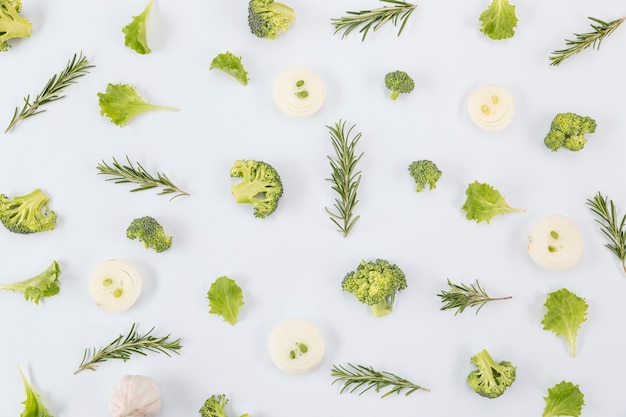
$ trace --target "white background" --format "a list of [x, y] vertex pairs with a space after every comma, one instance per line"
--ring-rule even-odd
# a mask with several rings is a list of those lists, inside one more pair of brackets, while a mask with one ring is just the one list
[[[3, 284], [35, 276], [56, 259], [61, 267], [61, 293], [36, 305], [11, 292], [0, 293], [0, 417], [18, 416], [25, 396], [16, 365], [20, 365], [54, 417], [109, 417], [107, 402], [112, 385], [126, 373], [155, 377], [162, 394], [162, 416], [194, 416], [209, 395], [223, 393], [230, 397], [229, 414], [260, 417], [315, 416], [541, 416], [548, 388], [565, 379], [579, 385], [585, 396], [584, 416], [624, 416], [625, 278], [617, 258], [604, 247], [605, 239], [584, 201], [599, 191], [615, 200], [621, 214], [626, 212], [626, 190], [623, 177], [624, 133], [624, 54], [626, 26], [607, 38], [599, 51], [587, 50], [556, 67], [549, 66], [549, 52], [564, 47], [564, 40], [589, 29], [587, 15], [610, 21], [626, 15], [623, 1], [515, 1], [519, 22], [514, 38], [493, 42], [479, 31], [478, 17], [489, 1], [420, 1], [400, 38], [390, 23], [362, 41], [356, 32], [342, 40], [329, 22], [347, 11], [378, 7], [379, 1], [289, 1], [298, 16], [290, 31], [273, 41], [256, 38], [247, 29], [247, 1], [155, 0], [149, 19], [149, 55], [141, 56], [125, 46], [121, 29], [148, 3], [142, 0], [24, 1], [23, 14], [33, 22], [32, 38], [12, 42], [13, 48], [0, 55], [0, 113], [6, 125], [26, 94], [36, 95], [52, 75], [62, 70], [74, 53], [83, 52], [96, 68], [65, 91], [66, 98], [46, 106], [46, 112], [22, 122], [1, 138], [0, 192], [14, 197], [41, 187], [51, 198], [50, 206], [59, 216], [55, 231], [22, 236], [0, 230]], [[326, 126], [343, 119], [363, 134], [358, 150], [363, 152], [357, 213], [361, 218], [347, 239], [340, 236], [324, 212], [335, 197], [327, 180], [332, 149]], [[328, 346], [322, 365], [307, 375], [286, 375], [272, 365], [265, 345], [273, 327], [291, 317], [306, 317], [319, 324]], [[584, 258], [575, 269], [558, 272], [536, 267], [526, 253], [526, 236], [535, 222], [548, 214], [564, 214], [577, 223], [585, 244]], [[394, 313], [377, 319], [351, 295], [341, 291], [341, 279], [362, 260], [385, 258], [403, 268], [409, 287], [397, 295]], [[117, 316], [100, 311], [87, 294], [87, 279], [95, 264], [111, 257], [130, 261], [144, 274], [145, 290], [135, 307]], [[251, 206], [237, 205], [230, 193], [229, 168], [236, 159], [261, 159], [276, 167], [284, 182], [284, 195], [276, 212], [266, 219], [253, 218]], [[271, 99], [272, 77], [288, 65], [303, 65], [317, 72], [327, 87], [327, 100], [319, 113], [304, 119], [292, 119], [278, 112]], [[96, 371], [73, 375], [86, 347], [103, 347], [135, 323], [140, 331], [183, 338], [180, 356], [158, 355], [106, 362]], [[330, 367], [350, 361], [398, 374], [432, 390], [407, 397], [339, 394], [340, 386], [331, 384]], [[547, 293], [566, 287], [588, 301], [589, 314], [578, 335], [578, 357], [570, 358], [565, 341], [541, 327]], [[97, 174], [96, 164], [128, 156], [152, 172], [163, 172], [192, 195], [171, 201], [153, 191], [130, 193], [131, 185], [114, 184]], [[502, 133], [489, 133], [473, 125], [466, 112], [466, 99], [477, 86], [494, 83], [504, 85], [514, 96], [516, 111], [512, 125]], [[130, 83], [149, 102], [179, 108], [178, 112], [146, 113], [121, 129], [99, 114], [97, 95], [110, 83]], [[466, 385], [470, 357], [483, 349], [518, 366], [518, 379], [503, 396], [492, 400], [480, 397]], [[594, 117], [599, 125], [582, 152], [550, 152], [542, 142], [555, 113], [570, 111]], [[467, 221], [462, 210], [467, 184], [476, 180], [494, 185], [512, 206], [527, 210], [494, 218], [490, 224]], [[492, 296], [513, 295], [512, 300], [490, 303], [480, 313], [443, 311], [437, 293], [446, 288], [446, 280], [470, 283], [477, 279]], [[246, 303], [235, 327], [208, 313], [206, 293], [212, 281], [227, 274], [242, 286]], [[172, 249], [159, 255], [124, 237], [131, 219], [145, 215], [155, 216], [174, 238]], [[432, 159], [444, 171], [436, 190], [416, 193], [407, 169], [411, 160]], [[213, 57], [228, 50], [242, 57], [251, 81], [245, 88], [222, 72], [207, 70]], [[417, 82], [414, 92], [391, 102], [383, 82], [385, 73], [398, 69], [406, 70]]]

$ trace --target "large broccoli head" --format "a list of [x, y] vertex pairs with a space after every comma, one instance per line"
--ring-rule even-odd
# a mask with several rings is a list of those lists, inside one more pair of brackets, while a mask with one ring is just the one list
[[564, 147], [572, 151], [577, 151], [582, 150], [586, 142], [586, 134], [595, 132], [597, 125], [596, 121], [590, 117], [586, 116], [581, 116], [571, 112], [566, 113], [560, 113], [555, 116], [551, 124], [550, 129], [544, 139], [544, 143], [550, 150], [555, 151], [562, 147]]
[[342, 282], [342, 289], [352, 294], [361, 302], [370, 306], [373, 315], [379, 317], [390, 313], [394, 307], [395, 293], [407, 287], [406, 276], [402, 270], [396, 265], [392, 264], [385, 260], [378, 259], [374, 261], [361, 261], [356, 270], [348, 273], [344, 278]]
[[289, 30], [291, 22], [296, 19], [294, 10], [284, 4], [270, 0], [250, 0], [248, 11], [248, 22], [251, 32], [260, 38], [273, 39], [277, 38], [281, 32]]
[[261, 161], [249, 160], [236, 160], [230, 171], [231, 178], [241, 178], [241, 181], [232, 185], [231, 190], [236, 202], [250, 204], [254, 205], [254, 216], [260, 218], [265, 218], [276, 210], [279, 200], [282, 196], [283, 192], [283, 188], [281, 179], [277, 171], [269, 164]]
[[0, 220], [7, 229], [12, 232], [22, 234], [28, 234], [37, 232], [53, 230], [56, 223], [56, 213], [48, 208], [49, 197], [39, 189], [36, 189], [28, 194], [12, 198], [0, 193]]
[[471, 358], [471, 363], [478, 368], [469, 374], [467, 380], [468, 385], [477, 393], [482, 396], [493, 399], [502, 395], [507, 388], [512, 385], [516, 378], [516, 367], [507, 361], [502, 361], [497, 364], [486, 350], [483, 350]]
[[385, 77], [385, 86], [391, 91], [390, 96], [391, 100], [396, 100], [399, 94], [408, 94], [412, 92], [415, 86], [414, 81], [407, 73], [403, 71], [398, 70], [396, 71], [387, 73]]
[[145, 248], [149, 248], [153, 249], [158, 253], [165, 251], [171, 247], [172, 237], [165, 234], [164, 229], [160, 223], [157, 220], [150, 216], [145, 216], [134, 219], [128, 227], [126, 233], [127, 237], [133, 240], [137, 239], [144, 244]]
[[409, 166], [409, 172], [415, 181], [416, 185], [416, 191], [419, 192], [428, 186], [431, 190], [436, 188], [436, 184], [442, 174], [435, 163], [429, 160], [421, 160], [412, 162]]
[[21, 0], [0, 0], [0, 51], [6, 51], [12, 46], [7, 43], [7, 41], [13, 38], [21, 38], [30, 37], [32, 28], [31, 22], [20, 16], [21, 8]]

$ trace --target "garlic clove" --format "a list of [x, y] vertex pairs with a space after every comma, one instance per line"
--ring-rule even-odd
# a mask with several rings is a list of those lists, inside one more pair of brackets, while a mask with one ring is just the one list
[[115, 417], [153, 417], [157, 415], [161, 408], [160, 393], [155, 380], [149, 377], [138, 375], [124, 375], [113, 387], [109, 400], [109, 408]]

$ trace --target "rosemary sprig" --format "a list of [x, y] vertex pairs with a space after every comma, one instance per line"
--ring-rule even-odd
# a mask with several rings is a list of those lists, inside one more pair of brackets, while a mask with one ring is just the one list
[[447, 282], [450, 288], [449, 291], [442, 290], [440, 294], [437, 294], [441, 299], [444, 304], [440, 310], [444, 310], [456, 308], [455, 315], [463, 312], [468, 307], [478, 307], [475, 313], [476, 315], [484, 305], [490, 301], [511, 299], [513, 296], [509, 296], [496, 298], [489, 297], [484, 289], [480, 285], [477, 279], [474, 284], [458, 284], [452, 283], [449, 278]]
[[172, 341], [168, 340], [170, 335], [162, 337], [156, 337], [151, 334], [154, 329], [154, 327], [141, 336], [135, 329], [137, 324], [133, 323], [130, 330], [126, 336], [122, 335], [118, 337], [104, 348], [99, 350], [95, 348], [89, 349], [85, 349], [82, 361], [79, 366], [74, 372], [74, 375], [84, 370], [88, 370], [95, 371], [99, 364], [110, 359], [121, 359], [123, 362], [129, 360], [133, 354], [139, 354], [147, 357], [147, 352], [163, 353], [170, 357], [170, 352], [178, 354], [178, 350], [182, 348], [180, 344], [180, 338]]
[[614, 202], [607, 197], [603, 197], [599, 191], [592, 199], [588, 199], [586, 202], [592, 212], [597, 216], [596, 221], [601, 227], [602, 233], [610, 240], [605, 246], [618, 257], [621, 262], [622, 268], [626, 274], [626, 230], [624, 230], [626, 222], [626, 214], [619, 221]]
[[98, 174], [111, 175], [106, 181], [112, 181], [115, 183], [134, 183], [140, 185], [136, 188], [130, 190], [133, 192], [139, 191], [160, 187], [163, 189], [156, 195], [175, 194], [170, 200], [180, 196], [189, 196], [189, 193], [180, 189], [163, 173], [157, 173], [156, 178], [146, 171], [140, 163], [136, 163], [136, 168], [127, 156], [128, 165], [121, 165], [114, 157], [112, 166], [103, 161], [97, 164]]
[[599, 49], [602, 41], [612, 33], [626, 20], [626, 16], [609, 22], [592, 17], [587, 17], [591, 22], [592, 31], [585, 33], [575, 33], [576, 39], [566, 39], [566, 44], [567, 48], [553, 51], [550, 57], [550, 65], [557, 66], [562, 63], [562, 61], [590, 47], [597, 50]]
[[360, 395], [373, 388], [376, 392], [389, 388], [380, 398], [384, 398], [395, 393], [400, 394], [404, 390], [407, 391], [403, 393], [407, 396], [418, 390], [430, 391], [429, 389], [415, 384], [394, 374], [383, 371], [376, 371], [371, 367], [360, 365], [355, 365], [348, 363], [347, 366], [339, 365], [333, 365], [331, 372], [331, 376], [335, 377], [332, 384], [339, 382], [343, 383], [340, 393], [347, 391], [352, 394], [356, 392]]
[[65, 97], [62, 93], [64, 88], [76, 83], [78, 78], [90, 73], [87, 71], [95, 66], [90, 64], [86, 57], [81, 54], [78, 57], [75, 53], [72, 59], [68, 61], [67, 65], [63, 71], [52, 76], [40, 93], [36, 96], [35, 100], [31, 102], [30, 95], [24, 97], [24, 104], [21, 110], [17, 106], [14, 112], [12, 119], [4, 133], [8, 133], [17, 123], [27, 118], [45, 111], [41, 106]]
[[356, 170], [356, 166], [363, 154], [356, 155], [354, 150], [363, 133], [359, 133], [350, 138], [351, 133], [356, 124], [345, 132], [345, 121], [339, 121], [334, 126], [326, 126], [329, 130], [333, 147], [335, 151], [335, 158], [328, 156], [331, 168], [331, 178], [326, 179], [333, 183], [332, 188], [339, 196], [334, 203], [335, 213], [326, 207], [326, 211], [330, 216], [330, 220], [337, 226], [339, 231], [346, 237], [360, 217], [359, 215], [354, 216], [353, 210], [358, 203], [357, 196], [357, 192], [361, 178], [361, 172]]
[[353, 11], [346, 11], [347, 15], [339, 18], [333, 18], [331, 21], [335, 28], [334, 34], [343, 31], [342, 39], [354, 30], [362, 26], [358, 33], [362, 33], [362, 40], [363, 42], [370, 29], [374, 32], [390, 20], [394, 26], [398, 26], [398, 21], [402, 22], [397, 35], [400, 36], [410, 16], [415, 9], [417, 5], [398, 0], [379, 0], [382, 2], [391, 4], [394, 6], [386, 6], [369, 10]]

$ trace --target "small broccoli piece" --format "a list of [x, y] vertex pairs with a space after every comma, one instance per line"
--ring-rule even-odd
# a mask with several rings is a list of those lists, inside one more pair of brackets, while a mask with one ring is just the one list
[[0, 290], [5, 290], [19, 292], [24, 295], [25, 300], [32, 300], [35, 304], [39, 303], [40, 299], [53, 296], [59, 293], [60, 289], [58, 281], [60, 270], [58, 263], [54, 260], [49, 267], [45, 271], [29, 279], [9, 284], [0, 285]]
[[471, 363], [479, 369], [473, 371], [468, 375], [467, 382], [470, 387], [477, 393], [482, 396], [492, 399], [501, 396], [507, 388], [512, 385], [516, 378], [516, 367], [509, 362], [503, 361], [496, 363], [486, 350], [483, 350], [471, 358]]
[[236, 160], [230, 171], [231, 178], [241, 178], [242, 180], [231, 187], [232, 193], [237, 203], [253, 204], [254, 208], [254, 216], [260, 218], [264, 218], [271, 214], [276, 210], [279, 200], [283, 193], [283, 187], [281, 179], [277, 171], [270, 165], [262, 161], [248, 160]]
[[27, 234], [45, 231], [53, 230], [56, 223], [56, 213], [48, 208], [49, 197], [40, 189], [36, 189], [25, 195], [10, 198], [3, 194], [0, 194], [0, 221], [9, 231], [20, 234]]
[[387, 73], [385, 77], [385, 84], [387, 88], [391, 91], [390, 97], [392, 100], [396, 100], [400, 94], [408, 94], [412, 92], [415, 86], [414, 81], [407, 73], [403, 71], [398, 70], [396, 71]]
[[172, 241], [172, 237], [165, 234], [163, 227], [159, 224], [157, 220], [150, 216], [144, 216], [133, 220], [128, 227], [126, 233], [127, 237], [133, 240], [137, 239], [144, 244], [145, 248], [153, 249], [158, 253], [162, 252], [170, 248]]
[[361, 261], [356, 270], [348, 273], [344, 278], [342, 282], [342, 289], [347, 292], [351, 293], [362, 303], [369, 305], [373, 315], [379, 317], [391, 313], [394, 303], [396, 292], [405, 289], [407, 286], [406, 277], [403, 271], [397, 266], [385, 260], [378, 259], [374, 261]]
[[0, 52], [8, 51], [11, 46], [6, 42], [13, 38], [25, 38], [31, 36], [32, 25], [31, 22], [21, 16], [20, 15], [22, 5], [20, 0], [0, 0]]
[[586, 142], [586, 134], [595, 132], [597, 125], [596, 121], [590, 117], [586, 116], [581, 116], [571, 112], [560, 113], [555, 116], [551, 123], [550, 129], [544, 139], [544, 143], [550, 150], [555, 151], [562, 147], [564, 147], [572, 151], [577, 151], [582, 150]]
[[248, 22], [251, 32], [260, 38], [273, 39], [277, 38], [281, 32], [289, 30], [291, 22], [296, 19], [294, 10], [286, 5], [272, 0], [250, 0], [248, 10]]
[[415, 161], [410, 164], [408, 169], [410, 174], [416, 182], [416, 191], [420, 192], [428, 186], [431, 190], [436, 188], [436, 184], [442, 174], [435, 163], [429, 160], [418, 160], [420, 161]]
[[[201, 417], [228, 417], [225, 411], [225, 408], [229, 401], [225, 395], [221, 394], [219, 395], [214, 395], [207, 399], [204, 404], [199, 411]], [[248, 417], [248, 413], [247, 413], [239, 417]]]

